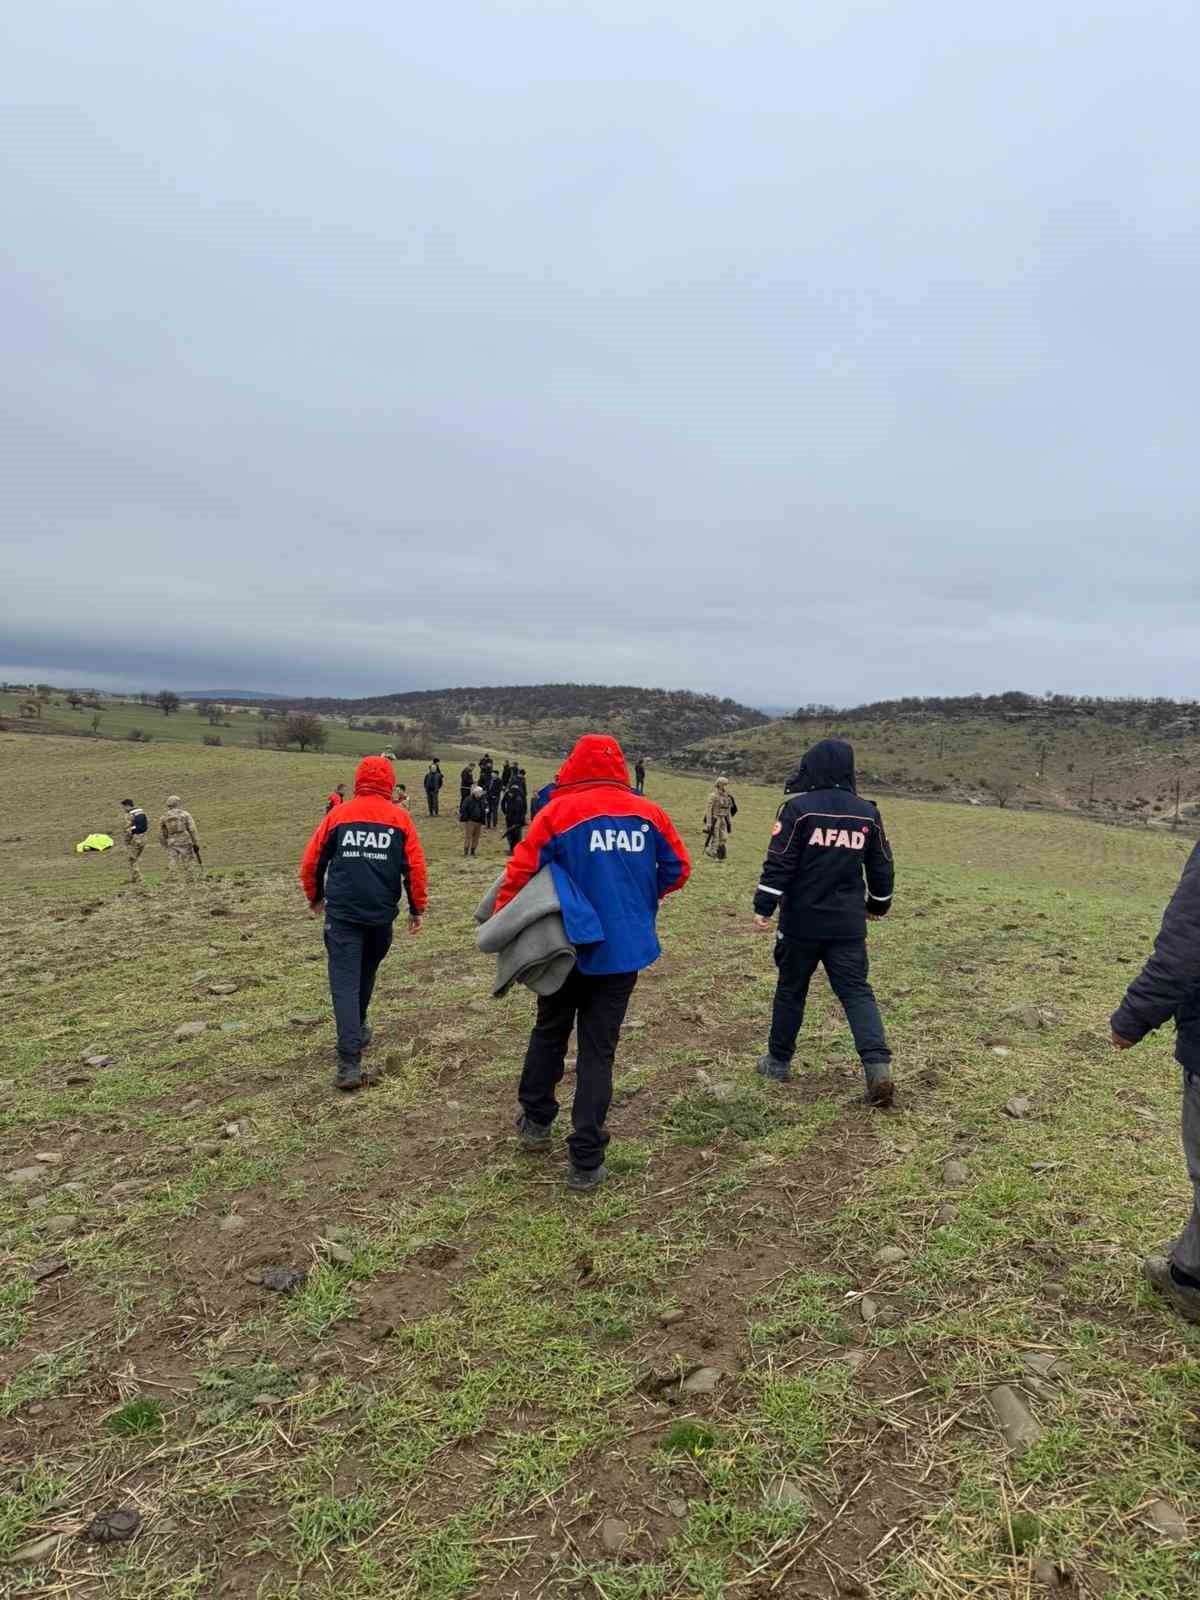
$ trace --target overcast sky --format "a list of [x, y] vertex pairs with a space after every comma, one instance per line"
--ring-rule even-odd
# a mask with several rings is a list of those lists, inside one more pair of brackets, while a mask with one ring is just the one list
[[770, 705], [980, 688], [1200, 693], [1200, 206], [1200, 12], [1191, 0], [464, 0], [424, 7], [379, 0], [42, 0], [7, 7], [0, 28], [0, 305], [5, 555], [0, 595], [0, 675], [74, 683], [357, 693], [449, 684], [579, 679], [695, 687]]

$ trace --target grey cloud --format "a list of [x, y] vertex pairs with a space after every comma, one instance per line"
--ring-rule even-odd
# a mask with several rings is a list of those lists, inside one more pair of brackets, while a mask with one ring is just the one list
[[1017, 0], [1001, 10], [936, 0], [781, 3], [483, 0], [421, 11], [361, 0], [333, 11], [141, 0], [100, 15], [80, 0], [45, 0], [6, 19], [11, 86], [0, 144], [0, 225], [11, 248], [0, 269], [7, 548], [0, 612], [0, 659], [61, 679], [359, 692], [454, 682], [579, 677], [688, 685], [767, 702], [1009, 687], [1192, 693], [1197, 642], [1200, 355], [1193, 301], [1200, 249], [1194, 190], [1200, 24], [1191, 4]]

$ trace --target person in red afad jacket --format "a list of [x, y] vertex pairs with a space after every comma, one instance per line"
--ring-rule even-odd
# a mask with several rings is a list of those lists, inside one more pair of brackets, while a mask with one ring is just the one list
[[624, 756], [615, 738], [591, 734], [580, 738], [557, 777], [552, 797], [538, 813], [526, 839], [515, 846], [496, 899], [497, 912], [510, 902], [539, 870], [549, 865], [555, 878], [567, 937], [576, 947], [576, 965], [559, 991], [538, 999], [537, 1020], [530, 1038], [519, 1088], [518, 1138], [527, 1150], [548, 1150], [558, 1106], [555, 1090], [563, 1076], [567, 1043], [574, 1028], [578, 1046], [567, 1183], [574, 1190], [593, 1190], [607, 1175], [602, 1161], [609, 1138], [606, 1122], [612, 1094], [613, 1066], [620, 1031], [639, 972], [660, 955], [655, 922], [661, 899], [685, 885], [692, 867], [685, 847], [667, 812], [631, 789]]
[[324, 915], [330, 989], [337, 1028], [338, 1070], [334, 1086], [348, 1092], [362, 1087], [361, 1053], [373, 1037], [367, 1015], [378, 967], [389, 951], [402, 892], [409, 898], [409, 934], [419, 933], [427, 902], [426, 863], [415, 825], [407, 810], [391, 801], [396, 778], [390, 761], [373, 755], [361, 761], [356, 771], [353, 798], [330, 810], [310, 839], [300, 866], [300, 878], [313, 916]]
[[329, 795], [327, 799], [326, 809], [326, 814], [341, 804], [345, 802], [345, 783], [339, 783]]

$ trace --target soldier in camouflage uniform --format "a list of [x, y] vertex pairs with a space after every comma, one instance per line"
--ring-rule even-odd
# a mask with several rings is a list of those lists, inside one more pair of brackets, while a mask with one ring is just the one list
[[127, 798], [121, 801], [121, 805], [125, 812], [125, 820], [123, 834], [130, 870], [130, 883], [138, 883], [142, 881], [139, 861], [145, 847], [148, 833], [148, 824], [144, 811]]
[[172, 876], [179, 870], [189, 879], [201, 866], [199, 841], [193, 818], [183, 807], [179, 796], [174, 795], [167, 798], [167, 810], [160, 820], [160, 839], [167, 852], [167, 872]]
[[736, 804], [728, 790], [728, 780], [723, 777], [717, 779], [709, 799], [704, 821], [706, 854], [715, 859], [724, 860], [727, 854], [726, 841], [732, 830], [732, 818], [736, 813]]

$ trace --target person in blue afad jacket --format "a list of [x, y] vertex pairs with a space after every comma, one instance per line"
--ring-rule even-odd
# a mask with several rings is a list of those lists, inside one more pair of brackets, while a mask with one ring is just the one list
[[1112, 1046], [1122, 1051], [1137, 1045], [1149, 1033], [1173, 1019], [1176, 1026], [1175, 1058], [1183, 1071], [1182, 1142], [1194, 1194], [1191, 1215], [1179, 1236], [1143, 1261], [1143, 1276], [1185, 1320], [1200, 1322], [1200, 849], [1197, 845], [1186, 865], [1180, 882], [1164, 914], [1152, 955], [1129, 987], [1120, 1006], [1111, 1018]]
[[551, 796], [539, 811], [526, 838], [515, 846], [494, 903], [498, 913], [545, 867], [551, 867], [567, 937], [576, 950], [576, 966], [558, 992], [540, 996], [518, 1090], [517, 1134], [525, 1150], [549, 1151], [552, 1126], [559, 1109], [555, 1091], [564, 1074], [566, 1049], [573, 1029], [577, 1034], [578, 1046], [567, 1183], [574, 1190], [593, 1190], [606, 1178], [603, 1156], [609, 1141], [607, 1118], [612, 1095], [613, 1065], [621, 1027], [640, 970], [652, 964], [661, 953], [655, 926], [660, 900], [684, 886], [691, 870], [688, 852], [667, 812], [631, 789], [624, 756], [615, 738], [592, 734], [581, 737], [557, 776]]
[[847, 742], [831, 738], [814, 745], [784, 789], [788, 797], [778, 811], [753, 904], [755, 927], [769, 933], [774, 912], [780, 912], [774, 954], [778, 975], [767, 1054], [759, 1057], [758, 1072], [782, 1082], [790, 1081], [790, 1066], [803, 1020], [809, 982], [821, 964], [846, 1014], [865, 1073], [867, 1103], [885, 1108], [893, 1103], [892, 1059], [875, 995], [868, 979], [866, 924], [887, 914], [893, 898], [894, 871], [892, 856], [878, 808], [856, 794], [853, 749]]

